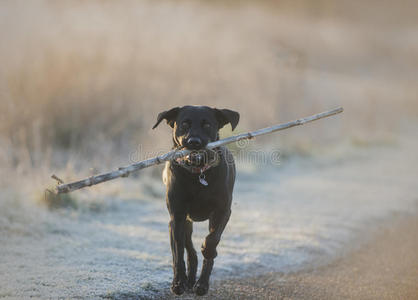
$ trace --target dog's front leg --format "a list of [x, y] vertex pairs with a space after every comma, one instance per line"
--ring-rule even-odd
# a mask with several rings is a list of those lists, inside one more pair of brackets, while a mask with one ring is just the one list
[[173, 259], [173, 271], [174, 275], [172, 284], [171, 288], [172, 292], [178, 295], [182, 295], [186, 287], [186, 272], [184, 258], [185, 236], [185, 230], [186, 214], [175, 214], [171, 216], [171, 220], [169, 224], [170, 232], [170, 237], [171, 247]]
[[209, 280], [212, 270], [214, 262], [214, 258], [218, 255], [217, 254], [216, 248], [220, 241], [223, 232], [231, 214], [231, 209], [224, 209], [226, 210], [215, 211], [209, 219], [209, 229], [210, 233], [205, 239], [204, 243], [202, 246], [202, 253], [204, 257], [203, 264], [200, 277], [194, 288], [196, 295], [203, 295], [207, 293], [209, 288]]

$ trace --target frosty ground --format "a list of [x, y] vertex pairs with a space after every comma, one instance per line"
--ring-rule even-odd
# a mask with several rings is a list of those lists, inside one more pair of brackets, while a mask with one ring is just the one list
[[[417, 141], [401, 137], [380, 144], [360, 145], [342, 145], [329, 152], [325, 150], [308, 157], [293, 157], [282, 161], [280, 165], [258, 166], [238, 163], [238, 175], [234, 196], [232, 216], [219, 247], [212, 280], [220, 280], [258, 276], [271, 272], [287, 273], [325, 265], [359, 247], [371, 236], [376, 225], [386, 221], [395, 213], [411, 213], [416, 211], [417, 197]], [[31, 195], [22, 198], [22, 194], [11, 188], [3, 189], [0, 215], [0, 296], [7, 298], [47, 297], [52, 298], [158, 298], [167, 293], [171, 280], [171, 257], [167, 226], [169, 217], [164, 202], [164, 188], [159, 178], [141, 177], [118, 180], [90, 192], [76, 194], [77, 201], [74, 207], [51, 210], [31, 199]], [[207, 222], [195, 224], [194, 246], [198, 249], [207, 231]]]

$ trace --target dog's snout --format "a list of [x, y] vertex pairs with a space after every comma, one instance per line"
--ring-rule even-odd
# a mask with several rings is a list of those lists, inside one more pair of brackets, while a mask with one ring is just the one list
[[200, 148], [202, 146], [202, 142], [200, 138], [196, 137], [191, 137], [187, 139], [187, 143], [189, 147], [196, 149]]

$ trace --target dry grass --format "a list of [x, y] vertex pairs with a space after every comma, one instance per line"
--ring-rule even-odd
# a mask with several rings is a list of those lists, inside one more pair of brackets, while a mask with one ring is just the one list
[[389, 2], [379, 3], [379, 11], [373, 10], [375, 2], [323, 1], [316, 2], [264, 1], [258, 5], [245, 1], [218, 1], [213, 3], [181, 1], [123, 1], [58, 2], [50, 1], [2, 1], [0, 5], [0, 33], [2, 40], [0, 47], [0, 164], [4, 167], [22, 173], [32, 169], [49, 171], [55, 168], [82, 169], [86, 160], [91, 167], [108, 168], [129, 162], [129, 155], [141, 144], [143, 152], [160, 151], [170, 148], [169, 130], [164, 127], [152, 133], [150, 129], [158, 112], [169, 107], [191, 103], [231, 108], [240, 111], [242, 116], [239, 130], [252, 129], [342, 105], [346, 108], [344, 117], [332, 123], [325, 122], [285, 133], [279, 139], [278, 146], [296, 149], [321, 143], [341, 135], [366, 140], [382, 134], [405, 121], [417, 118], [416, 79], [418, 64], [418, 40], [414, 31], [417, 24], [411, 5], [417, 6], [415, 2], [402, 8]]

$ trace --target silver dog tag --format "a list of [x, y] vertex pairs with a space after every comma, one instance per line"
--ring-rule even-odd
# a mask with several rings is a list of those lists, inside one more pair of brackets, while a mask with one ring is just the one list
[[205, 180], [205, 176], [202, 172], [199, 176], [199, 181], [202, 185], [207, 186], [208, 186], [208, 182]]

